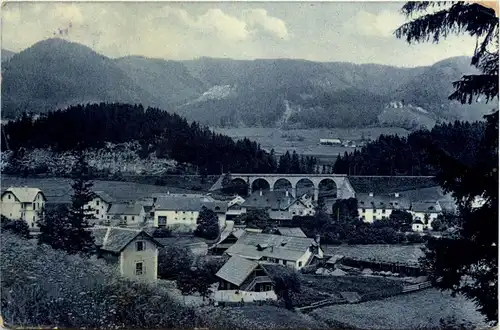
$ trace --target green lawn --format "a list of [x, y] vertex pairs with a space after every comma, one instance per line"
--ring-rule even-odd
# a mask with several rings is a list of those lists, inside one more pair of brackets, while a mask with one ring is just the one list
[[440, 292], [434, 289], [428, 289], [414, 293], [396, 296], [380, 300], [348, 305], [336, 305], [320, 308], [312, 311], [310, 315], [329, 324], [342, 323], [362, 329], [392, 329], [396, 330], [413, 329], [420, 327], [438, 327], [440, 318], [454, 317], [459, 321], [466, 321], [480, 327], [485, 325], [480, 314], [475, 310], [474, 303], [460, 296], [454, 298], [448, 293]]
[[389, 279], [377, 277], [351, 276], [323, 276], [303, 275], [303, 280], [302, 285], [319, 291], [326, 292], [333, 294], [338, 294], [341, 292], [356, 292], [360, 295], [379, 291], [401, 289], [401, 282]]

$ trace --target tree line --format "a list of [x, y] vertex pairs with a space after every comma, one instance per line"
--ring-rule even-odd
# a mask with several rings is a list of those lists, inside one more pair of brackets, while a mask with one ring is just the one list
[[424, 129], [414, 132], [405, 137], [401, 137], [397, 135], [382, 135], [376, 140], [359, 149], [350, 153], [346, 152], [343, 156], [338, 156], [333, 168], [334, 173], [356, 175], [400, 175], [423, 176], [435, 176], [438, 172], [433, 160], [434, 154], [430, 145], [434, 145], [445, 151], [457, 160], [466, 164], [471, 164], [477, 157], [477, 152], [482, 142], [486, 126], [485, 121], [467, 122], [456, 121], [452, 123], [448, 123], [437, 125], [430, 130]]
[[15, 120], [3, 125], [4, 137], [1, 142], [2, 150], [12, 150], [15, 158], [19, 149], [48, 148], [60, 152], [79, 149], [103, 148], [107, 142], [118, 143], [137, 141], [141, 144], [140, 156], [145, 157], [154, 152], [160, 158], [171, 158], [182, 164], [191, 164], [198, 168], [199, 174], [218, 174], [224, 172], [271, 173], [283, 170], [287, 173], [310, 173], [314, 171], [315, 159], [311, 157], [301, 158], [296, 155], [285, 154], [278, 160], [273, 150], [269, 152], [262, 149], [260, 145], [246, 138], [236, 141], [227, 136], [212, 132], [209, 128], [201, 126], [196, 122], [189, 123], [186, 119], [176, 114], [172, 114], [157, 108], [145, 108], [141, 105], [136, 105], [113, 103], [102, 103], [72, 106], [64, 110], [50, 112], [35, 119], [26, 114]]

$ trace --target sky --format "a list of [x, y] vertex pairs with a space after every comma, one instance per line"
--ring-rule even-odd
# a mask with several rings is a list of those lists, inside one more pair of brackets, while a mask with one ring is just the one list
[[455, 56], [472, 56], [476, 41], [468, 36], [452, 36], [438, 44], [428, 43], [409, 45], [403, 40], [397, 39], [393, 33], [396, 28], [408, 20], [399, 11], [404, 2], [332, 2], [65, 2], [2, 2], [2, 48], [17, 52], [29, 47], [38, 41], [56, 36], [86, 45], [106, 56], [113, 58], [132, 55], [139, 55], [147, 57], [180, 60], [207, 57], [242, 59], [269, 58], [289, 58], [328, 62], [376, 63], [404, 67], [430, 65], [443, 59]]

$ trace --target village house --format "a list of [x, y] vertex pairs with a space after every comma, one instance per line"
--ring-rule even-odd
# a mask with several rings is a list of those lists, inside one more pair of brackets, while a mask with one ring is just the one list
[[239, 216], [246, 213], [246, 208], [241, 206], [245, 201], [246, 200], [242, 197], [238, 195], [237, 195], [231, 199], [228, 203], [227, 207], [226, 220], [232, 220], [238, 216]]
[[273, 290], [273, 283], [271, 279], [262, 264], [255, 261], [239, 257], [240, 256], [232, 256], [221, 268], [216, 274], [216, 276], [219, 280], [219, 290], [236, 290], [261, 292]]
[[425, 227], [423, 221], [420, 220], [420, 219], [416, 219], [412, 221], [412, 231], [417, 232], [423, 232]]
[[205, 207], [216, 213], [221, 228], [225, 227], [226, 221], [227, 203], [197, 196], [163, 196], [154, 200], [153, 210], [154, 214], [153, 223], [153, 227], [166, 228], [164, 227], [179, 228], [183, 230], [195, 230], [197, 226], [197, 221], [199, 214], [203, 207]]
[[40, 189], [28, 187], [9, 187], [1, 194], [1, 214], [9, 219], [16, 220], [20, 219], [26, 221], [30, 228], [38, 228], [37, 221], [39, 220], [40, 214], [44, 208], [46, 201], [46, 197]]
[[384, 218], [389, 218], [393, 210], [409, 211], [411, 207], [410, 199], [400, 196], [400, 193], [375, 195], [374, 193], [365, 194], [361, 193], [356, 195], [358, 206], [358, 216], [365, 222], [372, 223], [376, 220], [380, 220]]
[[300, 237], [305, 238], [307, 237], [300, 227], [279, 227], [276, 229], [276, 233], [279, 235], [291, 237]]
[[115, 202], [114, 198], [102, 191], [94, 191], [94, 198], [88, 204], [87, 202], [86, 208], [90, 210], [96, 220], [100, 221], [108, 219], [107, 214], [108, 216], [108, 211], [112, 203]]
[[261, 209], [266, 210], [270, 218], [281, 224], [286, 224], [290, 222], [294, 216], [308, 216], [316, 214], [311, 198], [305, 195], [300, 198], [294, 198], [294, 196], [287, 191], [284, 192], [280, 191], [264, 191], [260, 190], [260, 191], [255, 192], [245, 200], [245, 202], [240, 206], [246, 210], [254, 210]]
[[161, 244], [144, 231], [136, 229], [94, 226], [90, 229], [95, 239], [96, 251], [98, 257], [103, 258], [109, 262], [118, 264], [119, 270], [121, 275], [129, 278], [153, 281], [157, 281], [158, 254], [158, 250], [161, 246]]
[[432, 230], [432, 222], [437, 219], [438, 215], [442, 214], [442, 209], [439, 202], [435, 201], [430, 201], [428, 202], [419, 202], [413, 203], [411, 209], [410, 213], [412, 214], [414, 220], [420, 220], [424, 224], [424, 229], [428, 229]]
[[319, 238], [314, 239], [310, 238], [295, 237], [291, 237], [269, 234], [246, 232], [240, 236], [236, 242], [227, 249], [225, 253], [231, 256], [238, 256], [246, 259], [253, 260], [260, 263], [271, 263], [280, 264], [298, 270], [311, 264], [316, 256], [320, 260], [323, 256], [323, 252], [319, 245]]
[[143, 226], [145, 222], [146, 213], [143, 205], [139, 203], [116, 203], [111, 205], [107, 215], [106, 223], [115, 226], [119, 226], [136, 227]]

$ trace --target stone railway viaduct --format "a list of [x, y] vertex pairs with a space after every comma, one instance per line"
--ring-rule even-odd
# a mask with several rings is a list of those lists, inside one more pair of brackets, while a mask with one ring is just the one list
[[[313, 200], [317, 201], [319, 197], [320, 185], [330, 182], [335, 184], [336, 190], [336, 197], [340, 199], [347, 199], [355, 196], [355, 192], [348, 179], [346, 174], [263, 174], [252, 174], [228, 173], [232, 182], [240, 182], [248, 184], [249, 194], [253, 192], [253, 188], [255, 183], [264, 181], [268, 186], [270, 191], [275, 190], [277, 181], [286, 182], [292, 187], [292, 196], [297, 196], [297, 187], [299, 182], [312, 184], [314, 191]], [[218, 190], [222, 185], [222, 181], [225, 175], [222, 175], [210, 190]]]

